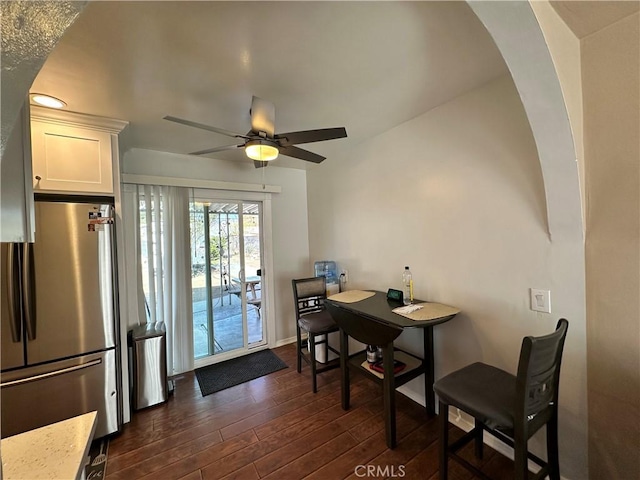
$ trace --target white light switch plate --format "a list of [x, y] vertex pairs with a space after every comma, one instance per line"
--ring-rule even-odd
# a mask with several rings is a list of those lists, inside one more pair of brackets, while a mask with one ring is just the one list
[[537, 289], [531, 288], [530, 291], [531, 306], [531, 310], [546, 313], [551, 313], [550, 296], [550, 291], [548, 290]]

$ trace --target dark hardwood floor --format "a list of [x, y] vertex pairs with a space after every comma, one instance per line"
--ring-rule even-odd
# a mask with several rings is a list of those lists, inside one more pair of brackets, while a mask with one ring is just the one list
[[[176, 379], [175, 393], [167, 403], [135, 413], [122, 432], [111, 439], [106, 472], [107, 480], [158, 479], [210, 480], [215, 479], [316, 479], [321, 480], [375, 478], [438, 479], [437, 418], [428, 419], [423, 407], [397, 393], [397, 419], [398, 447], [391, 451], [385, 445], [381, 388], [360, 375], [353, 376], [351, 410], [343, 411], [340, 404], [339, 369], [320, 374], [318, 394], [311, 393], [309, 368], [304, 365], [302, 374], [296, 373], [295, 346], [289, 345], [273, 350], [288, 364], [288, 368], [203, 398], [193, 372]], [[487, 446], [482, 462], [475, 461], [471, 444], [464, 451], [467, 458], [497, 480], [513, 479], [513, 463]], [[456, 480], [472, 479], [473, 475], [450, 461], [450, 478]], [[463, 432], [452, 426], [450, 436], [452, 441]]]

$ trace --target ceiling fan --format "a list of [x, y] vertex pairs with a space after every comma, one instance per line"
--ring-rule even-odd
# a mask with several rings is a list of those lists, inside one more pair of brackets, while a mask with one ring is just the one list
[[240, 139], [242, 143], [211, 148], [189, 153], [193, 155], [202, 155], [222, 151], [244, 148], [246, 155], [253, 160], [256, 168], [266, 167], [268, 161], [275, 160], [279, 154], [315, 163], [319, 163], [326, 159], [322, 156], [297, 147], [294, 145], [330, 140], [347, 137], [346, 129], [342, 127], [321, 129], [275, 134], [275, 106], [272, 102], [253, 96], [250, 113], [251, 123], [251, 130], [245, 135], [187, 120], [171, 116], [162, 117], [166, 120]]

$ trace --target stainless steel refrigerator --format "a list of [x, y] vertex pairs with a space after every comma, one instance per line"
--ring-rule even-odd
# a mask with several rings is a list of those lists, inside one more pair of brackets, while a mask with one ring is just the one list
[[118, 431], [121, 424], [120, 374], [118, 350], [117, 306], [112, 204], [104, 203], [65, 202], [37, 199], [35, 209], [36, 235], [34, 244], [2, 244], [0, 264], [1, 316], [1, 434], [3, 438], [94, 410], [99, 412], [95, 438]]

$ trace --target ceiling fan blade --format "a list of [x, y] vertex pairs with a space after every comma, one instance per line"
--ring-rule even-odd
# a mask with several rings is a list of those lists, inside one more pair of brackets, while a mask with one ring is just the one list
[[194, 152], [189, 153], [189, 155], [202, 155], [221, 151], [237, 149], [238, 148], [244, 147], [244, 144], [241, 144], [237, 145], [229, 145], [211, 148]]
[[327, 158], [322, 156], [306, 150], [293, 146], [285, 146], [279, 148], [279, 153], [291, 157], [296, 158], [315, 163], [320, 163]]
[[251, 119], [251, 129], [255, 132], [265, 132], [268, 138], [274, 138], [275, 128], [275, 106], [272, 102], [253, 96], [250, 113]]
[[177, 123], [213, 132], [222, 134], [227, 136], [241, 138], [248, 138], [247, 136], [226, 130], [195, 122], [171, 116], [164, 116], [163, 119]]
[[260, 161], [254, 160], [254, 164], [255, 168], [263, 168], [267, 166], [269, 162], [267, 161]]
[[343, 127], [319, 129], [312, 130], [284, 133], [274, 135], [281, 145], [285, 146], [308, 143], [330, 140], [347, 137], [346, 129]]

